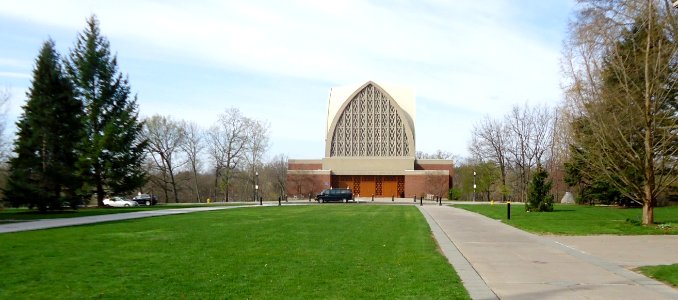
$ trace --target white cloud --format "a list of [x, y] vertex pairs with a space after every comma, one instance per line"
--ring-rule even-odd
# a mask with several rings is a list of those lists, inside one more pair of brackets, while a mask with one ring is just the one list
[[[527, 27], [519, 19], [529, 10], [530, 3], [498, 0], [484, 1], [399, 1], [391, 2], [339, 1], [203, 1], [199, 3], [180, 1], [128, 1], [20, 1], [3, 1], [0, 13], [40, 24], [73, 30], [73, 36], [84, 27], [84, 19], [93, 12], [99, 17], [103, 33], [111, 38], [114, 51], [129, 51], [126, 55], [168, 60], [181, 60], [183, 64], [209, 66], [248, 73], [266, 74], [328, 83], [327, 90], [333, 85], [341, 85], [367, 79], [400, 83], [414, 87], [420, 100], [435, 102], [440, 107], [458, 108], [471, 113], [462, 120], [444, 123], [443, 130], [457, 135], [454, 143], [436, 139], [434, 133], [440, 131], [440, 122], [436, 125], [421, 121], [418, 130], [418, 146], [449, 149], [464, 154], [469, 126], [485, 114], [498, 116], [508, 111], [510, 106], [528, 101], [554, 103], [560, 99], [558, 59], [560, 44], [550, 44], [531, 31], [543, 30], [538, 23]], [[271, 119], [277, 139], [289, 139], [299, 135], [299, 131], [316, 134], [295, 118], [282, 118], [253, 109], [252, 113]], [[176, 109], [170, 106], [156, 108], [154, 113], [180, 114], [205, 120], [205, 113], [214, 114], [214, 108]], [[142, 91], [146, 97], [178, 102], [169, 95], [158, 96], [152, 91]], [[293, 107], [279, 107], [282, 115], [297, 116]], [[279, 98], [299, 97], [303, 91], [297, 91]], [[262, 99], [262, 105], [270, 105], [270, 99]], [[324, 104], [327, 98], [324, 94], [318, 101]], [[210, 103], [218, 102], [219, 95], [215, 95]], [[313, 137], [320, 141], [325, 136]], [[458, 129], [458, 124], [468, 125]]]
[[0, 78], [4, 77], [7, 78], [15, 78], [26, 79], [30, 79], [31, 77], [29, 74], [17, 72], [8, 72], [0, 71]]

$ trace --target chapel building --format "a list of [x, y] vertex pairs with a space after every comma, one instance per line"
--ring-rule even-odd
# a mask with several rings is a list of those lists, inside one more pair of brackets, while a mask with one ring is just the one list
[[440, 196], [444, 198], [452, 184], [453, 164], [451, 160], [415, 159], [415, 133], [416, 115], [414, 90], [399, 86], [382, 85], [369, 81], [361, 85], [337, 87], [331, 89], [328, 104], [325, 143], [325, 156], [321, 159], [289, 159], [287, 177], [287, 196], [307, 197], [312, 196], [327, 188], [348, 188], [352, 190], [355, 197], [389, 197], [403, 198]]

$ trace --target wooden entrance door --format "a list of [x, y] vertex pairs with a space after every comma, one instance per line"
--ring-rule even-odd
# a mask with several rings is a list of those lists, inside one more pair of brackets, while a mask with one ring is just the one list
[[387, 197], [399, 197], [397, 176], [383, 176], [382, 179], [382, 192], [380, 196]]
[[370, 197], [373, 195], [377, 196], [376, 195], [376, 187], [375, 176], [361, 176], [360, 185], [360, 193], [361, 197]]

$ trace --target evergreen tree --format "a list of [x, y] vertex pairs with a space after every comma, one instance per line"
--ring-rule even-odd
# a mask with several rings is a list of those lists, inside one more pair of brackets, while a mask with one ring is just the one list
[[547, 171], [539, 163], [528, 187], [528, 200], [526, 204], [526, 210], [531, 211], [544, 212], [553, 211], [553, 196], [550, 192], [552, 183], [547, 181], [548, 175]]
[[14, 206], [26, 205], [32, 208], [37, 207], [40, 211], [60, 209], [63, 202], [68, 202], [73, 207], [80, 202], [76, 192], [81, 185], [76, 166], [78, 158], [77, 148], [82, 139], [82, 104], [74, 98], [73, 86], [63, 72], [59, 56], [55, 50], [53, 41], [49, 40], [44, 43], [36, 62], [33, 72], [32, 85], [27, 93], [28, 101], [23, 107], [23, 112], [17, 123], [18, 132], [14, 145], [16, 156], [9, 161], [9, 173], [8, 184], [5, 190], [5, 200]]
[[79, 34], [75, 47], [71, 51], [67, 66], [67, 70], [75, 86], [76, 96], [83, 102], [85, 117], [85, 132], [83, 152], [80, 162], [82, 174], [88, 181], [84, 188], [97, 194], [98, 205], [102, 206], [104, 197], [107, 191], [114, 194], [128, 193], [142, 186], [146, 180], [146, 174], [141, 167], [145, 148], [147, 143], [141, 136], [142, 125], [138, 120], [136, 97], [131, 95], [128, 79], [119, 74], [116, 55], [111, 55], [109, 41], [100, 33], [98, 20], [93, 16], [87, 20], [87, 25], [83, 33]]

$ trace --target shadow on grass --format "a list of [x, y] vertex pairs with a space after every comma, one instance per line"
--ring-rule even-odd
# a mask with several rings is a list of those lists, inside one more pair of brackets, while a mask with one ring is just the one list
[[30, 210], [32, 211], [17, 212], [16, 215], [53, 215], [70, 214], [79, 212], [81, 210], [65, 210], [49, 211], [41, 212], [37, 210]]

